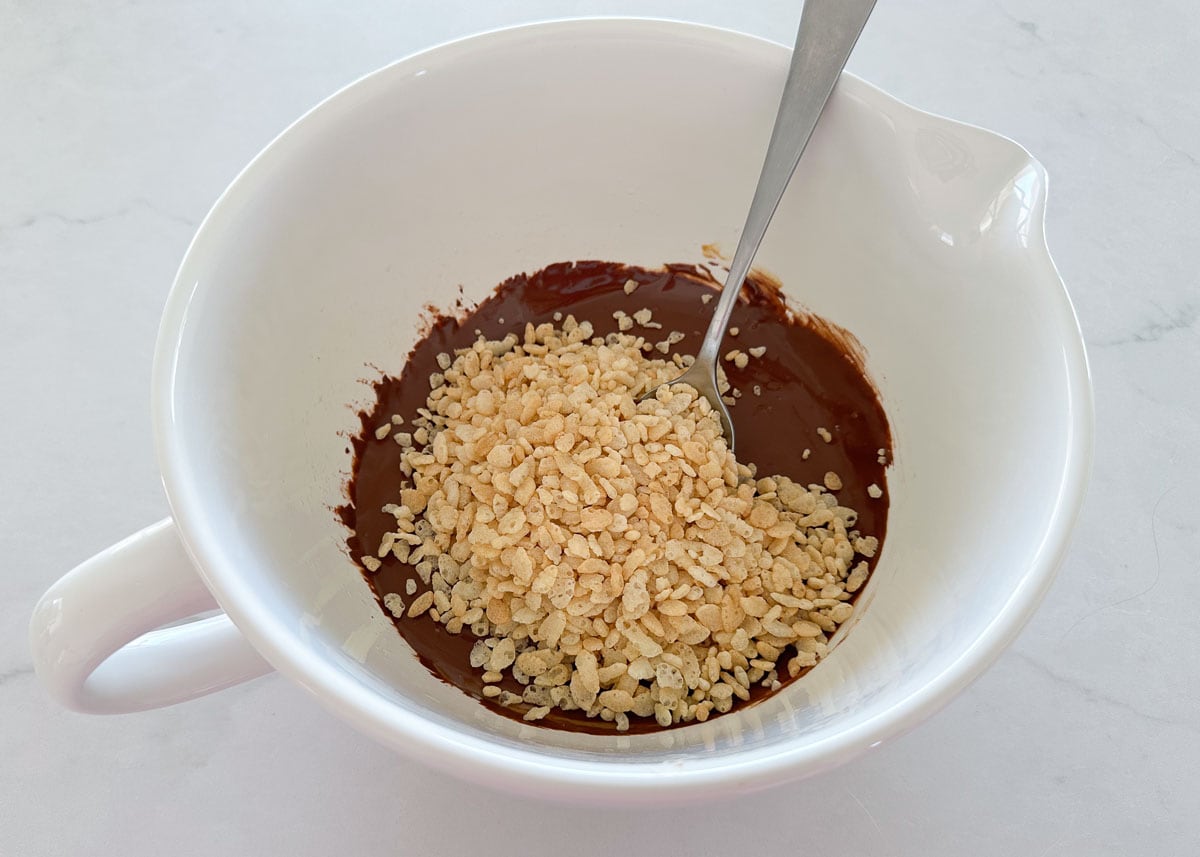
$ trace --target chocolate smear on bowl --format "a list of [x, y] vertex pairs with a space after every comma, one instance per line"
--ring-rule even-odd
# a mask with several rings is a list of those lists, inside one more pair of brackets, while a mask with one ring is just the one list
[[[748, 279], [735, 310], [722, 352], [755, 350], [745, 366], [722, 360], [730, 385], [741, 392], [731, 410], [737, 430], [736, 460], [756, 466], [758, 477], [781, 474], [802, 485], [822, 483], [826, 473], [839, 474], [838, 504], [858, 511], [855, 529], [880, 541], [869, 567], [877, 563], [886, 534], [888, 499], [885, 471], [893, 450], [890, 429], [877, 393], [865, 372], [865, 352], [851, 334], [826, 320], [788, 307], [777, 280], [755, 270]], [[601, 261], [565, 262], [507, 279], [474, 309], [432, 316], [399, 377], [385, 377], [374, 384], [375, 406], [360, 413], [361, 431], [353, 440], [353, 473], [347, 487], [349, 501], [336, 511], [350, 532], [346, 544], [353, 558], [375, 555], [383, 534], [395, 529], [396, 519], [382, 507], [399, 502], [399, 490], [406, 486], [400, 466], [403, 449], [388, 436], [377, 438], [377, 431], [397, 414], [403, 419], [392, 431], [409, 431], [430, 394], [429, 376], [443, 371], [437, 356], [472, 346], [480, 334], [492, 341], [523, 331], [527, 322], [557, 324], [568, 314], [591, 323], [600, 338], [619, 329], [614, 313], [649, 308], [662, 329], [686, 335], [670, 351], [690, 355], [699, 345], [716, 301], [703, 299], [721, 288], [706, 267], [674, 263], [655, 270]], [[482, 670], [470, 667], [470, 653], [477, 640], [468, 628], [454, 635], [427, 614], [393, 621], [423, 664], [436, 676], [462, 690], [496, 713], [519, 720], [534, 706], [522, 702], [505, 705], [484, 695]], [[428, 588], [412, 566], [389, 554], [364, 575], [378, 599], [397, 592], [406, 605]], [[596, 734], [616, 734], [616, 723], [554, 707], [537, 725]], [[626, 735], [661, 730], [654, 717], [629, 717]], [[735, 711], [777, 691], [754, 683], [748, 701], [733, 700]], [[519, 696], [525, 687], [508, 673], [495, 686]], [[780, 686], [795, 681], [782, 666], [795, 652], [791, 647], [778, 658]]]

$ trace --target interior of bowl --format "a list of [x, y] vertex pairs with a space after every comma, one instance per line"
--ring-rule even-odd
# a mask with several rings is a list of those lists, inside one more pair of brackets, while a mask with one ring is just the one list
[[1052, 533], [1072, 484], [1079, 378], [1068, 354], [1075, 321], [1041, 241], [1042, 172], [1018, 147], [993, 135], [913, 111], [855, 79], [843, 79], [814, 137], [757, 261], [781, 280], [790, 299], [854, 332], [895, 431], [890, 524], [882, 558], [844, 641], [812, 673], [756, 706], [700, 724], [649, 735], [606, 737], [553, 731], [500, 718], [428, 673], [382, 614], [344, 547], [346, 533], [334, 515], [352, 464], [348, 440], [379, 372], [397, 373], [417, 334], [422, 306], [477, 300], [508, 275], [571, 259], [601, 259], [646, 265], [700, 260], [704, 243], [732, 251], [754, 186], [789, 58], [786, 49], [732, 33], [665, 23], [600, 21], [527, 28], [456, 43], [392, 66], [340, 93], [292, 128], [245, 172], [207, 220], [179, 275], [160, 347], [160, 450], [172, 506], [217, 598], [275, 665], [313, 686], [360, 689], [340, 707], [369, 709], [374, 731], [398, 744], [437, 735], [588, 764], [718, 766], [733, 758], [812, 746], [895, 719], [966, 658], [981, 668], [989, 638], [1018, 602], [1025, 613], [1049, 578], [1059, 546]]

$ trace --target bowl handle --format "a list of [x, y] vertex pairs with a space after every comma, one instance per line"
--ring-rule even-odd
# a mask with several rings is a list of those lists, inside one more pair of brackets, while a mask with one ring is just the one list
[[164, 624], [180, 621], [217, 606], [185, 552], [173, 520], [167, 518], [140, 531], [78, 565], [43, 594], [34, 611], [30, 631], [35, 670], [52, 697], [66, 707], [81, 712], [99, 714], [124, 713], [162, 707], [201, 696], [268, 673], [272, 668], [250, 645], [224, 613], [164, 628]]

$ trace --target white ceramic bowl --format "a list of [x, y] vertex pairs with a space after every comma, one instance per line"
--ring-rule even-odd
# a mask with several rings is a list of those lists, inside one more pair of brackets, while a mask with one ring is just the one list
[[[886, 548], [843, 642], [808, 676], [756, 706], [700, 724], [644, 736], [599, 737], [536, 728], [498, 717], [426, 672], [382, 614], [344, 549], [345, 533], [334, 516], [351, 463], [345, 438], [372, 395], [360, 379], [401, 369], [424, 304], [480, 299], [502, 278], [561, 260], [602, 259], [645, 265], [699, 260], [706, 242], [732, 251], [754, 186], [790, 54], [786, 48], [740, 34], [679, 23], [589, 19], [516, 28], [447, 44], [398, 62], [345, 88], [289, 128], [238, 177], [203, 224], [179, 272], [164, 317], [154, 371], [155, 422], [161, 468], [178, 530], [208, 589], [257, 651], [346, 721], [408, 756], [504, 789], [569, 799], [626, 801], [671, 800], [767, 786], [832, 767], [920, 722], [978, 676], [1023, 626], [1050, 583], [1082, 499], [1090, 457], [1092, 412], [1084, 348], [1072, 308], [1043, 241], [1046, 173], [1021, 147], [995, 134], [920, 112], [849, 75], [839, 84], [773, 223], [757, 263], [781, 279], [791, 300], [849, 329], [861, 340], [896, 436]], [[220, 661], [238, 646], [226, 636], [206, 681], [107, 703], [108, 709], [160, 703], [220, 686]], [[88, 698], [59, 694], [77, 707], [96, 707], [98, 672]], [[38, 665], [54, 687], [54, 666], [42, 639]], [[183, 644], [159, 631], [162, 652]]]

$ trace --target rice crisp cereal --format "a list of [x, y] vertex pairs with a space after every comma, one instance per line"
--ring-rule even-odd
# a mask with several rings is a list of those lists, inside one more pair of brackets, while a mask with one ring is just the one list
[[[414, 565], [424, 585], [388, 601], [408, 622], [426, 614], [451, 632], [475, 636], [470, 665], [484, 674], [485, 698], [529, 706], [523, 718], [534, 722], [556, 709], [602, 718], [628, 730], [630, 718], [653, 718], [661, 726], [704, 720], [749, 698], [754, 685], [773, 687], [813, 665], [827, 653], [830, 636], [851, 614], [850, 599], [865, 582], [878, 541], [855, 530], [856, 511], [838, 504], [839, 476], [828, 472], [822, 484], [800, 485], [783, 476], [756, 477], [755, 468], [737, 462], [707, 401], [689, 387], [660, 388], [652, 401], [637, 401], [646, 391], [676, 377], [691, 358], [667, 357], [628, 330], [594, 338], [591, 324], [568, 315], [559, 325], [545, 323], [439, 357], [427, 403], [411, 428], [386, 440], [400, 444], [406, 485], [386, 511], [396, 519], [377, 550]], [[496, 686], [508, 674], [524, 687], [519, 697]]]

